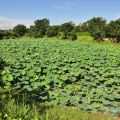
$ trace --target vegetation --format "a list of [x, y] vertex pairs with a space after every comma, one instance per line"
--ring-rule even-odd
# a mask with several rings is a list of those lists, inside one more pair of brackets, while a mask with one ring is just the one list
[[50, 26], [47, 28], [46, 35], [48, 37], [57, 37], [59, 34], [59, 30], [60, 32], [59, 27], [60, 26], [57, 26], [53, 25], [55, 26]]
[[[115, 118], [112, 116], [119, 116], [120, 114], [120, 51], [119, 44], [106, 45], [106, 43], [110, 43], [110, 41], [117, 43], [120, 43], [120, 19], [115, 20], [108, 23], [106, 20], [100, 17], [95, 17], [81, 24], [76, 25], [72, 22], [67, 22], [60, 25], [50, 25], [50, 21], [47, 19], [39, 19], [34, 21], [34, 25], [30, 26], [30, 28], [26, 28], [26, 26], [21, 24], [17, 25], [11, 30], [0, 30], [0, 89], [0, 119], [7, 120], [52, 120], [73, 120], [73, 118], [76, 120], [112, 120]], [[106, 41], [101, 44], [95, 44], [99, 41]], [[17, 39], [24, 36], [25, 40]], [[112, 114], [110, 115], [104, 115], [106, 114]]]
[[4, 96], [6, 95], [2, 96], [0, 103], [0, 119], [3, 120], [74, 120], [72, 119], [77, 120], [118, 120], [113, 117], [114, 116], [108, 115], [106, 115], [102, 113], [89, 113], [84, 111], [80, 111], [78, 108], [72, 107], [58, 106], [54, 106], [53, 104], [43, 103], [45, 104], [36, 103], [35, 101], [31, 101], [32, 104], [30, 104], [26, 103], [26, 97], [23, 97], [21, 101], [22, 102], [17, 102], [20, 100], [16, 99], [10, 97], [12, 96]]
[[99, 17], [95, 18], [96, 17], [92, 18], [93, 19], [86, 21], [88, 22], [83, 23], [83, 26], [82, 24], [81, 29], [85, 32], [89, 32], [95, 39], [96, 40], [103, 40], [103, 39], [105, 36], [105, 34], [106, 22], [107, 21], [102, 18]]
[[77, 38], [81, 37], [85, 38], [84, 37], [79, 35], [82, 33], [89, 33], [90, 37], [94, 37], [92, 38], [97, 41], [102, 41], [106, 39], [110, 40], [110, 41], [118, 43], [119, 41], [120, 43], [120, 19], [114, 20], [113, 22], [113, 20], [108, 23], [107, 22], [104, 18], [100, 17], [93, 17], [93, 18], [81, 24], [77, 25], [76, 25], [72, 22], [67, 22], [60, 25], [50, 25], [50, 23], [49, 19], [43, 18], [45, 19], [39, 19], [35, 21], [34, 20], [34, 25], [33, 25], [26, 29], [26, 26], [20, 24], [14, 27], [13, 30], [1, 30], [0, 33], [0, 39], [16, 37], [19, 37], [24, 36], [36, 38], [49, 37], [56, 37], [62, 39], [66, 39], [77, 40]]
[[49, 26], [49, 20], [47, 19], [43, 19], [41, 20], [36, 20], [34, 23], [36, 24], [33, 26], [31, 26], [30, 33], [31, 36], [34, 35], [32, 36], [37, 38], [45, 36], [46, 33]]
[[[114, 43], [115, 42], [120, 42], [120, 19], [119, 19], [115, 21], [111, 21], [107, 27], [107, 36], [109, 36], [111, 38], [114, 38], [112, 39]], [[117, 39], [114, 39], [115, 38]]]
[[77, 35], [78, 36], [77, 39], [78, 41], [87, 42], [92, 42], [93, 43], [94, 42], [94, 38], [89, 34], [91, 33], [85, 32], [78, 32]]
[[12, 95], [15, 96], [19, 94], [22, 95], [22, 94], [29, 95], [30, 99], [33, 98], [37, 100], [42, 102], [46, 101], [53, 102], [57, 105], [57, 104], [71, 106], [77, 106], [82, 110], [95, 112], [104, 111], [108, 113], [116, 114], [116, 115], [120, 113], [120, 80], [120, 59], [116, 59], [120, 57], [120, 48], [116, 46], [115, 48], [112, 46], [98, 46], [94, 44], [88, 44], [81, 42], [82, 43], [77, 42], [49, 40], [41, 39], [36, 40], [32, 40], [26, 41], [15, 40], [3, 41], [0, 42], [0, 57], [9, 65], [4, 68], [4, 70], [2, 73], [2, 78], [0, 90], [4, 93], [12, 91]]
[[25, 34], [27, 30], [26, 31], [26, 26], [20, 24], [16, 26], [15, 26], [13, 30], [16, 36], [20, 37], [25, 35]]
[[[1, 58], [0, 60], [0, 81], [1, 81], [3, 81], [2, 80], [2, 76], [1, 73], [3, 70], [6, 64], [5, 63]], [[0, 87], [1, 85], [1, 83], [2, 82], [0, 82]]]
[[11, 30], [0, 30], [0, 41], [2, 39], [6, 39], [15, 38], [16, 37], [13, 31]]

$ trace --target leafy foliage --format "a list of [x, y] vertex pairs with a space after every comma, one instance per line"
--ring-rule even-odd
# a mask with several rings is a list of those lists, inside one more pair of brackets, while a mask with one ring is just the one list
[[47, 37], [54, 37], [58, 36], [60, 29], [59, 31], [59, 26], [49, 26], [46, 32]]
[[115, 38], [115, 42], [120, 42], [120, 19], [119, 19], [115, 21], [111, 21], [107, 27], [106, 32], [108, 33], [106, 33], [109, 37], [114, 38]]
[[88, 32], [97, 40], [102, 40], [105, 36], [106, 21], [106, 20], [100, 17], [95, 18], [95, 17], [91, 19], [84, 23], [83, 24], [81, 27], [82, 30], [86, 32]]
[[[91, 40], [90, 41], [94, 38], [94, 40], [100, 41], [107, 40], [111, 40], [112, 42], [116, 42], [116, 43], [120, 42], [120, 19], [114, 20], [113, 22], [113, 20], [108, 23], [104, 18], [100, 17], [93, 17], [93, 18], [83, 23], [78, 24], [78, 25], [73, 23], [71, 20], [71, 22], [67, 22], [60, 25], [51, 25], [49, 19], [43, 18], [45, 19], [38, 19], [34, 21], [34, 25], [31, 25], [30, 28], [25, 28], [27, 27], [21, 24], [16, 25], [12, 30], [0, 30], [0, 39], [7, 39], [11, 38], [22, 37], [22, 36], [35, 38], [50, 37], [58, 37], [61, 39], [65, 39], [76, 40], [77, 38], [82, 39], [82, 38], [85, 39], [85, 37], [89, 37], [87, 38]], [[85, 36], [82, 35], [84, 34]]]
[[61, 32], [66, 33], [71, 32], [74, 28], [74, 24], [72, 22], [68, 22], [61, 25]]
[[60, 27], [61, 31], [60, 36], [62, 39], [66, 39], [75, 40], [77, 39], [77, 36], [75, 32], [74, 33], [75, 29], [75, 26], [73, 22], [69, 22], [62, 24]]
[[17, 25], [13, 28], [14, 33], [19, 37], [22, 36], [24, 36], [27, 30], [26, 31], [26, 26], [21, 24], [19, 24]]
[[1, 88], [7, 91], [15, 90], [16, 94], [23, 93], [29, 94], [31, 97], [35, 97], [37, 100], [44, 101], [52, 101], [56, 104], [61, 104], [71, 106], [78, 106], [81, 110], [92, 111], [96, 112], [97, 111], [102, 111], [111, 112], [114, 114], [120, 114], [120, 108], [119, 106], [120, 102], [120, 47], [113, 48], [112, 46], [97, 46], [93, 44], [79, 43], [79, 42], [48, 40], [43, 39], [33, 40], [35, 39], [28, 41], [11, 40], [7, 41], [0, 41], [0, 56], [5, 62], [9, 64], [9, 66], [6, 66], [2, 74], [2, 84]]
[[13, 31], [11, 30], [0, 30], [0, 39], [4, 39], [15, 38], [16, 37]]
[[77, 36], [75, 32], [69, 32], [68, 35], [68, 39], [72, 40], [76, 40], [77, 38]]
[[33, 23], [35, 23], [35, 28], [37, 32], [37, 36], [40, 37], [41, 37], [45, 36], [45, 34], [47, 30], [47, 27], [48, 29], [50, 22], [49, 24], [49, 20], [45, 18], [45, 19], [40, 20], [42, 19], [38, 20], [37, 20]]

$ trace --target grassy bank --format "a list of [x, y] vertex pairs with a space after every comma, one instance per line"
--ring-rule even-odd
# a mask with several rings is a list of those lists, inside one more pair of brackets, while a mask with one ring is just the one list
[[7, 97], [7, 98], [4, 96], [2, 96], [0, 104], [0, 120], [117, 120], [112, 115], [108, 115], [104, 113], [89, 113], [84, 111], [80, 111], [80, 109], [75, 107], [73, 107], [57, 106], [52, 103], [48, 103], [40, 104], [42, 103], [37, 103], [34, 101], [30, 102], [32, 103], [27, 103], [26, 100], [26, 98], [23, 98], [21, 102], [19, 102], [10, 96]]

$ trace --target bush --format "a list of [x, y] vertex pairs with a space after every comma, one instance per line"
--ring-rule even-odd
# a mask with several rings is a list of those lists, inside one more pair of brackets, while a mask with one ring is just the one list
[[76, 40], [77, 38], [77, 36], [75, 32], [63, 32], [65, 33], [61, 32], [59, 35], [60, 39], [65, 39]]
[[13, 31], [11, 30], [0, 30], [0, 39], [6, 39], [15, 38], [16, 37]]
[[104, 38], [105, 36], [106, 21], [106, 20], [100, 17], [95, 17], [91, 19], [84, 23], [81, 27], [84, 32], [88, 32], [93, 36], [95, 40], [100, 40]]
[[90, 33], [88, 32], [77, 32], [77, 35], [80, 36], [90, 36]]
[[19, 24], [16, 26], [15, 26], [13, 30], [16, 35], [16, 36], [21, 37], [19, 36], [24, 36], [26, 32], [27, 31], [26, 26]]
[[61, 25], [61, 32], [66, 33], [71, 32], [74, 28], [74, 23], [72, 22], [68, 22]]
[[72, 40], [76, 40], [77, 38], [77, 36], [75, 32], [69, 32], [68, 35], [68, 39]]
[[47, 37], [54, 37], [58, 36], [59, 30], [59, 26], [51, 26], [47, 29], [46, 33]]
[[59, 34], [59, 38], [62, 39], [67, 39], [67, 34], [66, 33], [60, 32]]

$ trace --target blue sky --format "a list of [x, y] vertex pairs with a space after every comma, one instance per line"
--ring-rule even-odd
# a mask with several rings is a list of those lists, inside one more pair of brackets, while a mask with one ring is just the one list
[[29, 25], [33, 24], [33, 21], [37, 19], [47, 18], [50, 19], [51, 24], [60, 24], [68, 21], [72, 21], [76, 23], [80, 23], [89, 19], [93, 17], [97, 17], [99, 16], [105, 18], [109, 21], [110, 20], [117, 19], [120, 15], [120, 0], [1, 0], [0, 3], [0, 28], [10, 28], [17, 24], [21, 23], [22, 24]]

